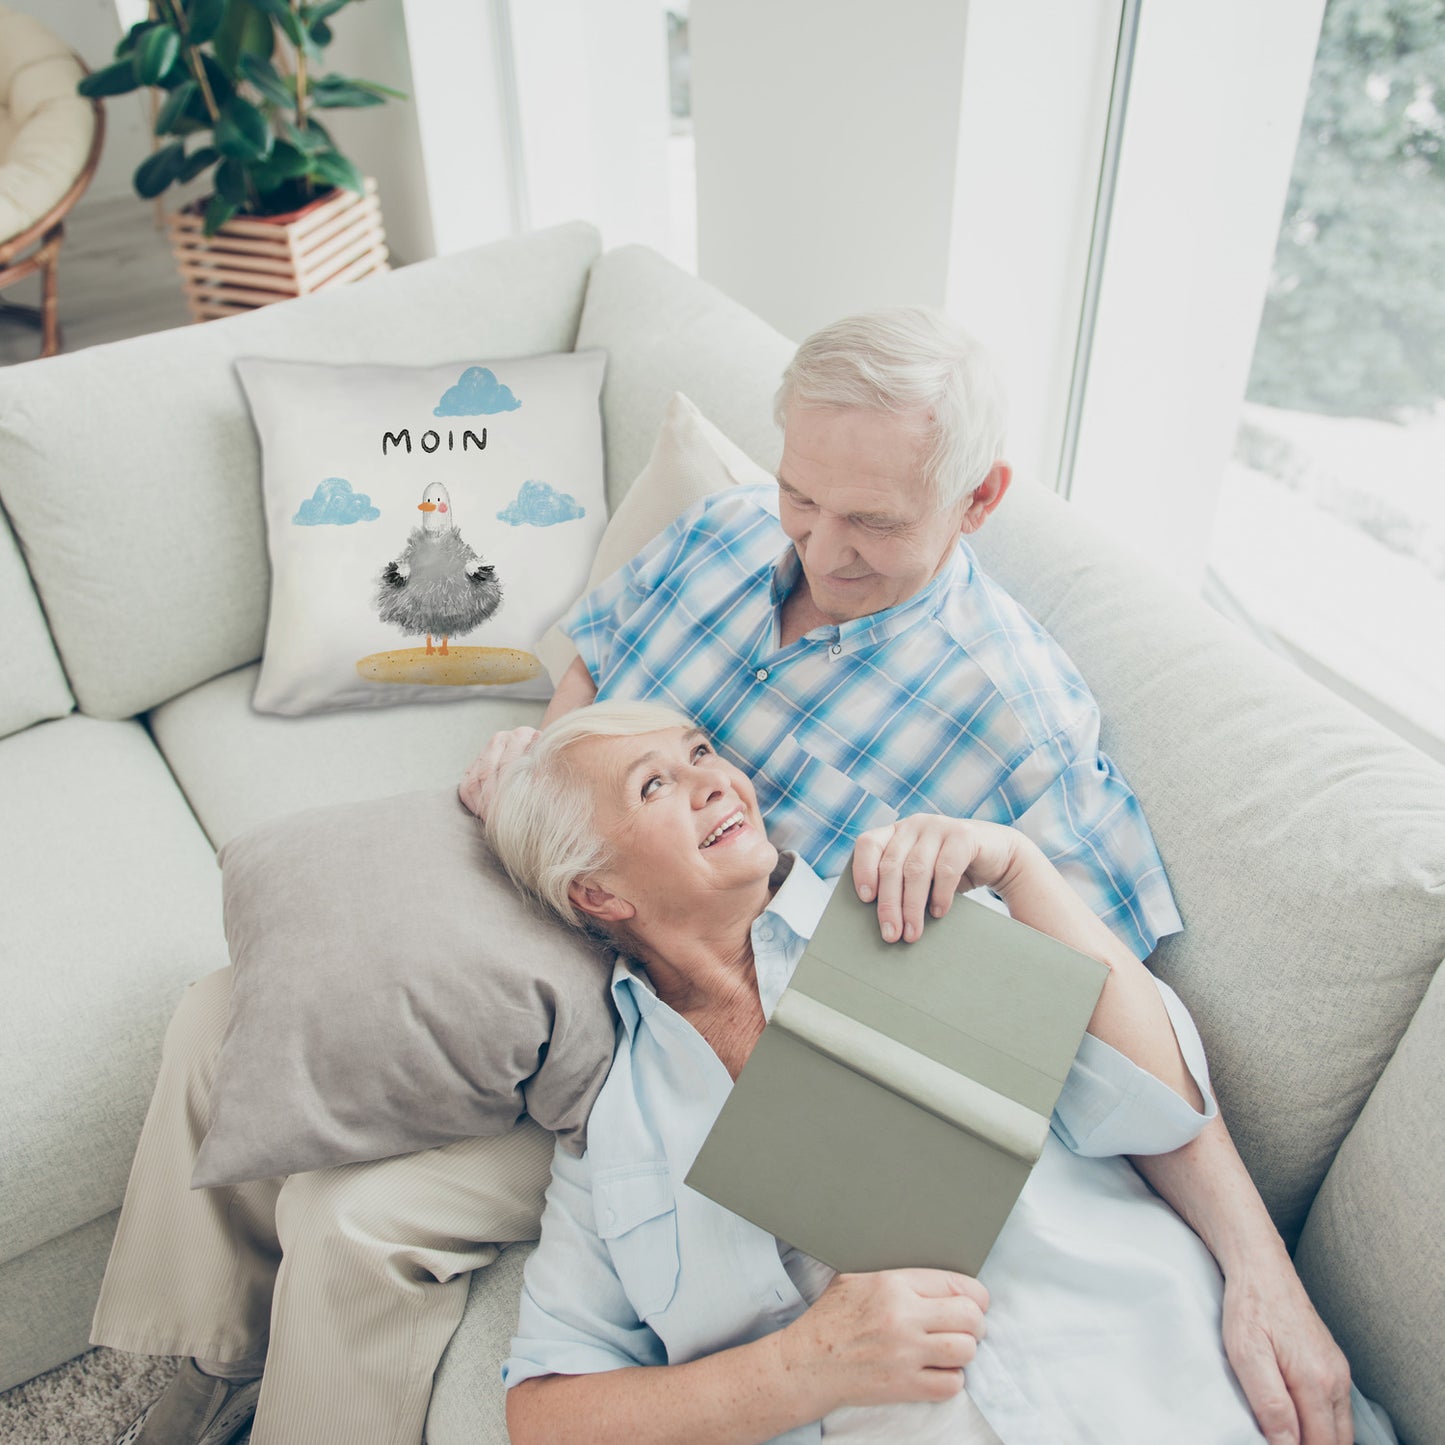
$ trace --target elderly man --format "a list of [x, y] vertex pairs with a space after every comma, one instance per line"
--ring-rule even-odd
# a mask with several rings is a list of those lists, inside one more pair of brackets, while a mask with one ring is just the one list
[[[559, 685], [546, 720], [598, 698], [653, 698], [697, 719], [731, 760], [753, 773], [772, 837], [823, 874], [838, 873], [860, 832], [920, 810], [1014, 824], [1036, 842], [1100, 917], [1141, 959], [1181, 925], [1139, 803], [1098, 745], [1098, 710], [1084, 682], [1051, 637], [979, 569], [963, 537], [977, 531], [1008, 491], [1001, 398], [989, 366], [974, 342], [930, 312], [903, 310], [846, 319], [804, 340], [783, 378], [775, 410], [785, 435], [777, 487], [720, 493], [684, 516], [563, 620], [581, 654]], [[1188, 1147], [1135, 1165], [1208, 1243], [1225, 1274], [1224, 1335], [1229, 1357], [1268, 1440], [1348, 1441], [1348, 1367], [1311, 1305], [1220, 1118]], [[534, 735], [528, 728], [493, 739], [463, 783], [463, 799], [484, 814], [492, 769]], [[886, 935], [910, 937], [900, 918], [882, 918]]]
[[[548, 705], [547, 720], [602, 696], [657, 698], [698, 719], [730, 757], [753, 773], [772, 835], [822, 873], [838, 873], [857, 835], [905, 813], [930, 812], [1013, 823], [1036, 841], [1098, 915], [1141, 959], [1180, 922], [1138, 802], [1097, 744], [1098, 712], [1082, 679], [1040, 627], [978, 569], [962, 537], [977, 530], [1008, 490], [997, 385], [974, 344], [925, 312], [899, 312], [841, 323], [806, 341], [786, 374], [777, 410], [786, 432], [778, 489], [738, 489], [688, 513], [574, 610], [566, 625], [581, 653]], [[226, 998], [209, 979], [192, 989], [173, 1023], [96, 1316], [95, 1343], [191, 1357], [173, 1388], [124, 1439], [135, 1444], [227, 1441], [254, 1408], [253, 1445], [420, 1441], [432, 1374], [465, 1304], [468, 1271], [491, 1262], [498, 1242], [535, 1237], [551, 1156], [551, 1138], [527, 1121], [508, 1135], [226, 1191], [187, 1189], [226, 1013]], [[1339, 1445], [1349, 1440], [1348, 1369], [1314, 1312], [1223, 1125], [1216, 1122], [1187, 1147], [1138, 1167], [1208, 1243], [1225, 1272], [1224, 1333], [1230, 1358], [1270, 1440]], [[482, 814], [494, 764], [533, 736], [529, 728], [493, 740], [463, 782], [463, 797]], [[907, 938], [903, 908], [888, 904], [880, 920]]]

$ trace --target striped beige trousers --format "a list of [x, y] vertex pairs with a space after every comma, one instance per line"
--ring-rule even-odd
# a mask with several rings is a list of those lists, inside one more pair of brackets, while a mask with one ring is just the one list
[[232, 970], [224, 968], [190, 987], [165, 1036], [160, 1074], [141, 1137], [93, 1324], [92, 1343], [138, 1353], [187, 1355], [218, 1363], [265, 1359], [265, 1375], [251, 1441], [258, 1445], [416, 1445], [422, 1437], [434, 1370], [464, 1310], [469, 1272], [493, 1261], [502, 1243], [536, 1238], [552, 1153], [552, 1136], [527, 1120], [505, 1136], [467, 1141], [418, 1154], [232, 1187], [191, 1191], [189, 1180], [207, 1124], [209, 1092], [228, 1015]]

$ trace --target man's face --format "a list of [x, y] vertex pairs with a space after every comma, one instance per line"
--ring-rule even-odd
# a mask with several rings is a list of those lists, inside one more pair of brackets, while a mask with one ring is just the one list
[[783, 455], [778, 471], [781, 525], [796, 547], [814, 606], [836, 624], [884, 611], [916, 595], [942, 570], [973, 510], [967, 496], [944, 510], [935, 509], [921, 475], [926, 449], [921, 419], [878, 411], [794, 407], [787, 415]]

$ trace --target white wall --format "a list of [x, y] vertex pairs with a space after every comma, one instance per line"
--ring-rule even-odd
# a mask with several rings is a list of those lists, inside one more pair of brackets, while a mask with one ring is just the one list
[[637, 241], [664, 250], [669, 240], [668, 185], [669, 123], [665, 13], [661, 0], [514, 0], [511, 11], [522, 158], [525, 171], [528, 226], [543, 227], [582, 217], [598, 226], [608, 247]]
[[949, 0], [694, 0], [691, 9], [692, 89], [697, 168], [699, 273], [795, 339], [850, 311], [888, 304], [944, 304], [947, 288], [968, 5]]
[[964, 61], [958, 166], [952, 215], [946, 310], [990, 347], [1011, 400], [1008, 453], [1018, 478], [1054, 486], [1069, 397], [1122, 7], [1122, 0], [970, 0]]
[[421, 150], [419, 108], [408, 40], [406, 11], [403, 0], [366, 0], [340, 11], [333, 19], [335, 41], [326, 51], [326, 69], [391, 86], [412, 98], [388, 101], [380, 107], [325, 112], [324, 121], [342, 151], [377, 181], [390, 248], [395, 262], [413, 262], [437, 254], [431, 202]]

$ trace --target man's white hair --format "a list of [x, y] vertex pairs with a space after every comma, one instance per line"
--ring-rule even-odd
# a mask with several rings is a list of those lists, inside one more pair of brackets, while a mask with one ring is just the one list
[[525, 753], [499, 770], [486, 824], [488, 840], [517, 887], [574, 926], [596, 932], [596, 925], [577, 909], [569, 896], [569, 886], [607, 866], [611, 853], [596, 827], [594, 791], [567, 760], [570, 749], [592, 737], [636, 736], [679, 727], [691, 730], [693, 722], [665, 705], [642, 701], [615, 701], [584, 706], [550, 724]]
[[844, 318], [804, 339], [785, 372], [774, 403], [775, 420], [782, 427], [791, 408], [871, 409], [899, 414], [922, 413], [926, 420], [923, 478], [938, 508], [949, 507], [972, 493], [1003, 455], [1006, 413], [1003, 390], [984, 347], [942, 315], [921, 307], [882, 310]]

